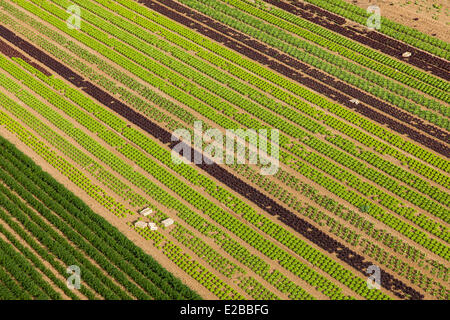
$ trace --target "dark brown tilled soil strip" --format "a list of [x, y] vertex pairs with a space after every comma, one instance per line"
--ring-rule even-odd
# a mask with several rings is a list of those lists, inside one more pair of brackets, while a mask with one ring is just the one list
[[[371, 119], [389, 127], [399, 133], [408, 135], [412, 139], [447, 157], [450, 157], [449, 147], [444, 144], [405, 125], [401, 121], [420, 129], [424, 132], [445, 142], [449, 142], [449, 134], [433, 126], [424, 124], [422, 120], [414, 117], [374, 98], [325, 74], [287, 56], [285, 57], [273, 49], [234, 30], [208, 17], [194, 11], [190, 8], [170, 0], [139, 0], [150, 8], [220, 43], [288, 77], [309, 88], [362, 114]], [[277, 59], [288, 59], [298, 67], [302, 69], [309, 77], [305, 76], [293, 69], [273, 59], [269, 58], [264, 54], [272, 54]], [[372, 102], [369, 105], [382, 110], [385, 114], [381, 113], [362, 103], [356, 104], [350, 101], [349, 97], [341, 92], [344, 92], [360, 101]], [[247, 45], [243, 46], [235, 39], [246, 41]], [[321, 79], [322, 83], [316, 80]]]
[[[450, 62], [426, 52], [387, 36], [377, 31], [373, 31], [355, 28], [346, 24], [347, 20], [344, 18], [308, 3], [292, 0], [287, 3], [283, 1], [275, 0], [264, 0], [264, 1], [305, 19], [337, 33], [374, 49], [379, 50], [388, 55], [401, 60], [425, 71], [429, 71], [433, 74], [446, 80], [450, 80]], [[411, 52], [412, 56], [408, 58], [402, 58], [403, 52]]]
[[[366, 269], [374, 264], [334, 239], [308, 222], [299, 217], [256, 189], [215, 163], [210, 164], [196, 164], [201, 169], [230, 188], [272, 215], [278, 216], [281, 221], [295, 230], [309, 240], [331, 254], [336, 254], [337, 258], [354, 268], [367, 277]], [[135, 125], [148, 133], [172, 149], [178, 142], [171, 142], [171, 133], [153, 122], [90, 82], [85, 80], [78, 74], [33, 45], [17, 36], [4, 26], [0, 25], [0, 36], [25, 52], [35, 59], [61, 76], [109, 108], [122, 116]], [[401, 299], [406, 295], [413, 299], [423, 299], [424, 295], [397, 279], [389, 273], [381, 269], [381, 285]], [[192, 162], [198, 151], [191, 148]]]

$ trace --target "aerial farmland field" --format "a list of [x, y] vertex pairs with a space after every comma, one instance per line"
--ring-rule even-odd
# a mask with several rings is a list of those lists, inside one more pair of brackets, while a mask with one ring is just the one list
[[[0, 300], [188, 300], [241, 300], [267, 301], [272, 300], [450, 300], [450, 35], [449, 2], [443, 1], [239, 0], [0, 0]], [[183, 315], [194, 315], [202, 310], [187, 306], [173, 311]], [[262, 303], [251, 308], [252, 315], [268, 315]]]

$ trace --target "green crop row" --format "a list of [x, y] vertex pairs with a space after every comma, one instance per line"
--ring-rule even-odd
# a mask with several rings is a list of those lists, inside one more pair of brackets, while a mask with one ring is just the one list
[[[90, 228], [80, 223], [74, 223], [74, 219], [67, 225], [67, 217], [63, 220], [64, 212], [53, 199], [46, 195], [28, 181], [24, 175], [17, 175], [15, 178], [27, 191], [16, 186], [15, 191], [19, 190], [22, 198], [32, 205], [49, 221], [53, 228], [59, 230], [65, 235], [79, 248], [83, 251], [111, 276], [114, 281], [117, 282], [125, 288], [122, 293], [119, 289], [113, 289], [118, 298], [127, 299], [131, 298], [124, 292], [128, 292], [138, 299], [147, 299], [151, 298], [160, 299], [181, 299], [183, 297], [167, 285], [164, 286], [163, 281], [153, 274], [147, 272], [146, 277], [136, 271], [129, 261], [112, 248], [110, 243], [103, 243], [99, 240], [98, 235], [88, 231]], [[56, 208], [53, 213], [49, 210], [40, 207], [39, 202], [33, 201], [30, 195], [31, 192], [37, 196], [45, 196], [38, 198], [46, 205]], [[56, 236], [53, 230], [48, 228], [37, 218], [33, 219], [39, 225], [57, 241], [62, 240]], [[110, 279], [106, 282], [103, 280], [109, 287], [113, 288]], [[128, 278], [132, 279], [134, 283], [129, 280]], [[22, 208], [25, 212], [28, 210]], [[78, 258], [80, 262], [84, 261]]]
[[[5, 213], [2, 211], [0, 211], [1, 217], [4, 222], [38, 254], [44, 260], [48, 262], [59, 274], [65, 278], [67, 275], [66, 266], [61, 265], [63, 264], [54, 258], [56, 257], [47, 250], [43, 245], [35, 241], [28, 233], [23, 230], [23, 227], [13, 220]], [[80, 292], [82, 294], [89, 299], [97, 299], [90, 289], [85, 285], [81, 287]], [[73, 294], [67, 287], [65, 283], [61, 284], [60, 282], [59, 286], [63, 286], [66, 293], [68, 297], [77, 298]], [[14, 244], [18, 241], [16, 240], [11, 240], [12, 235], [2, 228], [1, 232]], [[1, 142], [4, 147], [6, 140], [2, 138]], [[2, 120], [5, 121], [10, 120], [5, 116]], [[12, 133], [18, 133], [19, 131], [14, 132], [14, 130], [11, 130]], [[11, 150], [11, 145], [6, 146]], [[28, 251], [20, 251], [25, 254]], [[2, 152], [6, 151], [2, 148]], [[20, 130], [22, 128], [16, 127]], [[11, 120], [11, 124], [13, 123]], [[15, 247], [19, 248], [18, 246]]]
[[19, 286], [14, 277], [9, 273], [7, 271], [3, 266], [0, 266], [0, 300], [30, 300], [31, 296]]
[[[279, 290], [291, 290], [293, 289], [284, 282], [284, 285], [286, 285], [286, 287], [283, 287]], [[292, 293], [293, 294], [292, 296], [293, 298], [297, 297], [301, 297], [299, 296], [298, 296]], [[84, 101], [87, 102], [82, 105], [89, 105], [88, 101]], [[251, 264], [250, 263], [249, 267], [253, 267], [255, 265]], [[251, 283], [253, 283], [255, 285], [254, 281], [251, 281]], [[265, 275], [266, 278], [269, 275]], [[248, 284], [247, 280], [246, 283], [247, 284]], [[253, 286], [254, 285], [250, 286], [253, 287]], [[270, 276], [269, 278], [271, 279]], [[231, 252], [230, 254], [232, 254]], [[303, 298], [305, 298], [304, 296]], [[262, 261], [261, 262], [262, 264]]]
[[[209, 278], [209, 273], [207, 272], [205, 273], [206, 277], [206, 278], [202, 280], [198, 279], [202, 284], [206, 285], [205, 281], [204, 280], [208, 280]], [[226, 295], [222, 296], [222, 294], [219, 295], [219, 296], [228, 300], [232, 296]], [[99, 242], [95, 244], [97, 248], [101, 248], [102, 246], [101, 242]], [[133, 256], [128, 256], [130, 257], [126, 257], [126, 261], [131, 261], [133, 260]], [[144, 270], [148, 268], [148, 266], [146, 265], [142, 265], [142, 270]], [[85, 229], [81, 234], [85, 235], [89, 233]], [[77, 230], [82, 231], [83, 229], [78, 224], [77, 229]], [[111, 243], [110, 239], [103, 239], [106, 240], [105, 243]], [[71, 216], [66, 216], [65, 218], [70, 220]], [[151, 280], [151, 274], [147, 274], [147, 278], [148, 276]], [[96, 231], [96, 235], [100, 234], [99, 233], [97, 229]], [[221, 281], [217, 279], [221, 284], [227, 286], [221, 282]], [[45, 198], [42, 196], [40, 196], [40, 199]], [[81, 116], [80, 121], [82, 121], [83, 117], [82, 118]], [[72, 219], [71, 223], [74, 223], [73, 219]], [[128, 272], [132, 274], [132, 270]], [[92, 237], [96, 237], [95, 236], [91, 234]], [[67, 231], [64, 233], [67, 234]]]
[[226, 300], [242, 300], [245, 298], [235, 290], [209, 271], [203, 266], [186, 254], [182, 252], [181, 248], [168, 239], [158, 231], [151, 231], [147, 228], [139, 228], [135, 227], [130, 223], [126, 223], [145, 239], [151, 240], [157, 249], [161, 249], [163, 254], [165, 255], [179, 267], [188, 274], [195, 279], [215, 295], [221, 299]]
[[[8, 241], [32, 263], [34, 267], [40, 271], [58, 288], [68, 297], [73, 300], [77, 300], [80, 298], [72, 292], [62, 280], [56, 277], [50, 269], [43, 264], [43, 261], [38, 258], [29, 248], [24, 246], [17, 237], [10, 232], [2, 225], [0, 225], [0, 231]], [[59, 274], [66, 276], [64, 268], [58, 268]], [[41, 256], [43, 260], [47, 260], [45, 258]]]
[[198, 237], [197, 238], [193, 232], [191, 232], [179, 224], [175, 224], [177, 225], [171, 230], [170, 234], [184, 245], [201, 257], [217, 270], [229, 278], [237, 276], [239, 282], [238, 286], [251, 296], [253, 299], [260, 300], [269, 300], [280, 299], [260, 283], [250, 276], [245, 276], [242, 272], [239, 267], [222, 256], [205, 242]]
[[[21, 128], [7, 118], [5, 114], [2, 113], [2, 124], [5, 124], [10, 131], [17, 132], [22, 141], [28, 141], [27, 145], [29, 145], [48, 162], [52, 164], [58, 171], [69, 178], [74, 183], [93, 198], [100, 204], [113, 213], [119, 216], [126, 216], [128, 210], [123, 207], [99, 187], [93, 184], [87, 177], [61, 157], [57, 155], [35, 139], [27, 137], [26, 133], [21, 130]], [[5, 100], [5, 95], [0, 95], [0, 101], [3, 107], [10, 107], [9, 102]]]
[[[107, 157], [100, 157], [103, 161], [107, 161], [104, 159], [113, 159], [113, 163], [120, 164], [115, 168], [125, 168], [125, 170], [131, 170], [131, 167], [122, 162], [116, 157], [109, 153]], [[49, 117], [48, 119], [63, 130], [66, 125], [71, 124], [61, 117], [57, 117], [55, 111], [54, 113], [55, 118]], [[142, 179], [147, 180], [143, 185], [141, 184], [140, 187], [146, 186], [148, 188], [151, 182], [142, 176], [134, 172], [131, 177], [128, 178], [135, 181], [133, 182], [138, 185], [144, 181]], [[105, 154], [106, 150], [104, 150], [101, 146], [97, 144], [93, 141], [91, 141], [92, 144], [88, 143], [84, 145], [92, 152], [94, 150], [99, 150], [96, 156], [100, 155]], [[157, 187], [156, 185], [153, 185], [154, 188], [158, 188], [159, 191], [148, 192], [148, 194], [159, 195], [163, 196], [167, 200], [170, 196]], [[24, 111], [19, 111], [14, 115], [19, 116], [27, 113]], [[328, 284], [328, 288], [331, 283], [322, 281], [320, 284]], [[37, 123], [39, 122], [36, 118], [33, 123]], [[81, 138], [78, 138], [78, 141], [82, 143]], [[290, 268], [297, 267], [295, 264]], [[314, 281], [318, 281], [317, 277], [316, 277]], [[302, 293], [302, 297], [306, 297], [303, 295], [306, 293]], [[336, 297], [336, 292], [332, 295]], [[149, 169], [147, 166], [143, 169]], [[69, 131], [65, 132], [70, 135]], [[44, 105], [40, 106], [40, 107], [44, 108]], [[81, 137], [83, 137], [83, 134], [79, 135]], [[127, 144], [126, 147], [130, 147]], [[126, 153], [123, 150], [122, 153]], [[42, 113], [44, 116], [45, 112]], [[173, 198], [171, 202], [173, 202]], [[50, 110], [50, 108], [47, 109]]]
[[[386, 266], [401, 276], [407, 275], [407, 279], [415, 283], [419, 283], [421, 288], [428, 290], [427, 284], [429, 277], [425, 275], [407, 262], [402, 262], [393, 255], [375, 244], [376, 242], [389, 248], [396, 254], [400, 255], [417, 264], [428, 273], [436, 276], [446, 282], [449, 275], [444, 265], [428, 257], [416, 247], [401, 240], [385, 229], [379, 229], [365, 217], [358, 213], [345, 207], [326, 195], [321, 195], [316, 189], [280, 168], [275, 177], [278, 181], [272, 181], [266, 177], [262, 177], [253, 169], [245, 165], [232, 165], [231, 167], [237, 174], [242, 175], [268, 193], [274, 198], [279, 200], [292, 210], [305, 217], [318, 227], [326, 228], [329, 233], [336, 236], [355, 248], [364, 247], [363, 243], [371, 243], [372, 251], [376, 251], [377, 255], [368, 255], [374, 257], [376, 261]], [[312, 201], [337, 217], [344, 219], [343, 224], [326, 212], [322, 211], [311, 205]], [[298, 195], [304, 195], [310, 201], [304, 202], [298, 200]], [[288, 192], [280, 183], [295, 190], [295, 193]], [[440, 293], [438, 298], [445, 296]], [[365, 239], [364, 234], [370, 237]], [[269, 228], [269, 224], [264, 227]], [[435, 281], [438, 286], [441, 285]]]
[[[90, 209], [86, 204], [69, 192], [60, 184], [49, 175], [38, 168], [28, 165], [32, 162], [24, 158], [28, 163], [21, 163], [18, 158], [22, 154], [16, 154], [14, 158], [10, 157], [7, 159], [20, 169], [20, 176], [23, 181], [28, 182], [24, 173], [29, 171], [32, 182], [37, 186], [36, 194], [40, 200], [45, 202], [48, 207], [58, 207], [65, 210], [59, 210], [60, 218], [66, 222], [66, 226], [70, 226], [82, 233], [84, 237], [94, 244], [98, 249], [103, 251], [106, 256], [113, 257], [111, 249], [115, 250], [117, 254], [121, 255], [121, 260], [126, 260], [117, 262], [130, 270], [126, 273], [134, 278], [141, 277], [134, 270], [139, 271], [146, 278], [136, 281], [143, 287], [149, 287], [150, 284], [145, 282], [149, 280], [172, 298], [180, 299], [181, 298], [196, 299], [200, 298], [194, 292], [189, 290], [182, 282], [164, 269], [153, 259], [136, 246], [121, 233], [113, 227], [104, 219], [100, 217]], [[48, 217], [48, 221], [54, 221], [56, 220]], [[116, 260], [120, 259], [116, 255]], [[132, 265], [134, 269], [128, 267]]]
[[[40, 300], [57, 299], [61, 299], [61, 296], [45, 282], [43, 278], [33, 267], [30, 262], [13, 249], [12, 245], [6, 242], [2, 239], [0, 239], [0, 267], [3, 268], [16, 279], [17, 283], [22, 287], [26, 294], [29, 294], [31, 298]], [[4, 206], [2, 195], [0, 192], [0, 206]]]
[[[247, 250], [236, 242], [232, 240], [221, 230], [211, 225], [203, 219], [198, 216], [196, 217], [185, 211], [183, 212], [189, 216], [180, 215], [188, 223], [195, 228], [202, 231], [203, 234], [206, 235], [204, 231], [207, 230], [208, 235], [211, 236], [211, 231], [216, 234], [212, 237], [219, 245], [225, 242], [233, 244], [233, 247], [227, 246], [223, 246], [221, 247], [243, 264], [253, 268], [255, 272], [261, 276], [276, 287], [282, 292], [288, 294], [291, 299], [295, 299], [310, 300], [314, 298], [297, 285], [293, 285], [291, 281], [286, 277], [278, 277], [279, 282], [269, 276], [277, 272], [280, 274], [276, 269], [269, 273], [269, 265], [254, 255], [250, 265], [248, 257], [252, 255]], [[146, 230], [144, 231], [137, 229], [138, 232], [145, 238], [149, 240], [153, 240], [156, 247], [161, 248], [161, 243], [169, 241], [162, 235]], [[255, 292], [249, 288], [245, 289], [245, 286], [253, 281], [246, 279], [238, 286], [242, 286], [245, 291], [260, 296], [259, 292], [264, 292], [264, 290], [258, 286]], [[221, 237], [221, 242], [217, 242], [219, 233]]]
[[[57, 233], [48, 222], [44, 221], [38, 214], [34, 212], [31, 208], [40, 209], [36, 212], [44, 211], [47, 208], [40, 207], [35, 204], [29, 206], [12, 193], [2, 190], [0, 197], [1, 204], [7, 211], [8, 217], [17, 219], [20, 224], [26, 230], [34, 237], [38, 239], [41, 244], [47, 247], [49, 251], [55, 252], [60, 260], [64, 262], [67, 266], [74, 265], [78, 265], [83, 273], [83, 282], [87, 283], [89, 287], [95, 291], [102, 297], [106, 299], [131, 299], [129, 295], [108, 277], [104, 271], [90, 262], [84, 252], [76, 249], [70, 244], [68, 240]], [[8, 175], [17, 174], [8, 170], [8, 173], [2, 173], [2, 179], [11, 190], [16, 192], [20, 191], [20, 197], [24, 196], [27, 192], [15, 179]], [[3, 216], [2, 220], [8, 224], [7, 217]], [[29, 195], [26, 200], [30, 199]]]
[[[36, 129], [41, 135], [45, 135], [52, 143], [52, 145], [57, 146], [66, 155], [88, 171], [92, 175], [116, 193], [121, 196], [126, 200], [129, 200], [131, 205], [135, 207], [141, 207], [149, 203], [143, 197], [136, 193], [104, 168], [96, 163], [91, 161], [88, 157], [77, 149], [72, 145], [54, 134], [54, 132], [43, 127], [40, 127]], [[118, 136], [113, 134], [112, 132], [100, 130], [98, 135], [109, 144], [112, 136], [116, 142], [119, 139]], [[20, 97], [21, 100], [27, 103], [32, 103], [36, 99], [31, 95], [26, 93], [27, 92], [11, 91]], [[127, 214], [134, 214], [127, 209], [118, 206], [112, 211], [118, 216], [123, 217]], [[0, 74], [0, 81], [5, 88], [7, 88], [13, 83], [2, 74]], [[75, 98], [74, 89], [69, 89], [67, 93], [70, 97]], [[8, 103], [4, 96], [0, 95], [0, 99], [5, 103]], [[99, 116], [107, 122], [109, 121], [100, 112]], [[32, 119], [28, 119], [26, 123], [31, 123]], [[92, 104], [86, 105], [87, 109]], [[52, 78], [53, 82], [54, 81], [59, 79]], [[24, 117], [29, 117], [29, 115], [24, 115]], [[112, 144], [113, 146], [117, 144]]]
[[[291, 281], [286, 276], [282, 276], [280, 272], [274, 268], [270, 267], [268, 263], [252, 254], [246, 249], [238, 243], [230, 238], [228, 234], [213, 225], [199, 216], [193, 215], [191, 211], [185, 208], [179, 208], [178, 216], [201, 233], [202, 235], [210, 238], [223, 249], [237, 260], [252, 270], [275, 287], [293, 299], [309, 300], [314, 298], [298, 285], [293, 285]], [[249, 277], [237, 276], [237, 270], [227, 264], [221, 268], [227, 268], [221, 271], [231, 277], [232, 275], [239, 280], [238, 286], [251, 295], [254, 299], [273, 299], [277, 298], [254, 279]], [[195, 248], [191, 242], [193, 240], [204, 249], [206, 244], [198, 238], [193, 239], [193, 233], [189, 232], [175, 221], [175, 226], [170, 233], [174, 237], [195, 252], [200, 248]], [[316, 286], [320, 279], [314, 277], [310, 283]], [[326, 290], [325, 296], [331, 294], [334, 288], [330, 287]], [[180, 232], [184, 234], [189, 233], [189, 242], [186, 241], [186, 237], [181, 237]], [[158, 214], [161, 220], [167, 217], [162, 214]], [[206, 254], [202, 250], [202, 255]]]

